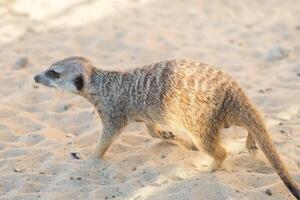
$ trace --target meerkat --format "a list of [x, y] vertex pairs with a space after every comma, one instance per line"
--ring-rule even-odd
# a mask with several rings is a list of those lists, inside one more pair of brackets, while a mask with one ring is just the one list
[[[53, 64], [46, 70], [34, 77], [35, 81], [46, 86], [60, 89], [83, 96], [94, 105], [98, 112], [103, 125], [103, 129], [91, 158], [102, 158], [109, 147], [128, 123], [137, 121], [145, 123], [149, 134], [153, 137], [162, 139], [173, 144], [179, 145], [191, 150], [197, 150], [202, 149], [214, 159], [207, 171], [213, 171], [219, 169], [227, 155], [226, 151], [220, 142], [220, 129], [234, 125], [244, 127], [248, 132], [246, 147], [251, 154], [255, 154], [257, 149], [256, 142], [279, 176], [287, 187], [296, 198], [300, 199], [300, 189], [287, 170], [279, 155], [274, 147], [261, 115], [250, 101], [241, 88], [229, 75], [208, 65], [188, 60], [172, 60], [160, 62], [122, 72], [98, 69], [87, 59], [83, 57], [68, 57]], [[171, 130], [181, 131], [191, 136], [192, 144], [178, 137]]]

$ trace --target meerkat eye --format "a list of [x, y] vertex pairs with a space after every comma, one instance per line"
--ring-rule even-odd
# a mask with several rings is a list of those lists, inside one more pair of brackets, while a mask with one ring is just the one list
[[82, 90], [84, 84], [83, 77], [84, 76], [81, 75], [77, 76], [74, 80], [74, 84], [78, 91]]
[[48, 76], [54, 79], [58, 79], [60, 76], [60, 74], [52, 69], [50, 69], [47, 73]]

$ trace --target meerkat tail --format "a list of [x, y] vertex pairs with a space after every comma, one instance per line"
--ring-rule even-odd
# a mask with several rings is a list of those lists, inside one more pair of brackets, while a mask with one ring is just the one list
[[238, 117], [244, 127], [246, 127], [248, 131], [253, 137], [277, 173], [286, 186], [290, 191], [296, 198], [296, 199], [300, 200], [300, 190], [296, 183], [289, 173], [273, 144], [272, 143], [271, 138], [267, 131], [264, 123], [260, 114], [252, 104], [248, 103], [244, 106], [240, 106]]

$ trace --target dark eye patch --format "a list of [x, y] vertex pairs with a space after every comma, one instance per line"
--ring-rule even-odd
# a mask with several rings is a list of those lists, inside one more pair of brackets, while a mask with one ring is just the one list
[[56, 79], [58, 79], [60, 76], [60, 74], [55, 71], [51, 69], [45, 74], [51, 78]]
[[82, 90], [82, 89], [84, 85], [83, 77], [84, 76], [81, 75], [77, 76], [74, 80], [74, 84], [78, 91]]

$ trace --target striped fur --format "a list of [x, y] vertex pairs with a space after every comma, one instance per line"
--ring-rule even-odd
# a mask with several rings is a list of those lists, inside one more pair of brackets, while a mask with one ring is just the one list
[[[97, 144], [93, 157], [98, 158], [102, 157], [110, 145], [128, 123], [132, 121], [144, 122], [150, 135], [172, 143], [180, 145], [192, 150], [202, 149], [215, 159], [208, 170], [213, 171], [219, 168], [226, 157], [227, 153], [220, 143], [220, 129], [234, 125], [245, 127], [248, 132], [246, 146], [251, 154], [255, 154], [258, 144], [284, 183], [297, 199], [300, 199], [299, 188], [288, 172], [272, 143], [261, 116], [242, 90], [235, 81], [226, 74], [208, 65], [188, 60], [173, 60], [156, 63], [124, 72], [106, 71], [95, 68], [91, 62], [81, 57], [71, 57], [55, 63], [52, 69], [60, 72], [59, 78], [54, 80], [42, 74], [35, 78], [40, 83], [67, 90], [85, 97], [96, 107], [102, 120], [103, 126], [103, 132]], [[83, 79], [83, 84], [80, 90], [75, 90], [71, 85], [73, 80], [80, 75]], [[188, 134], [192, 139], [192, 144], [174, 134], [173, 130], [182, 131]]]

